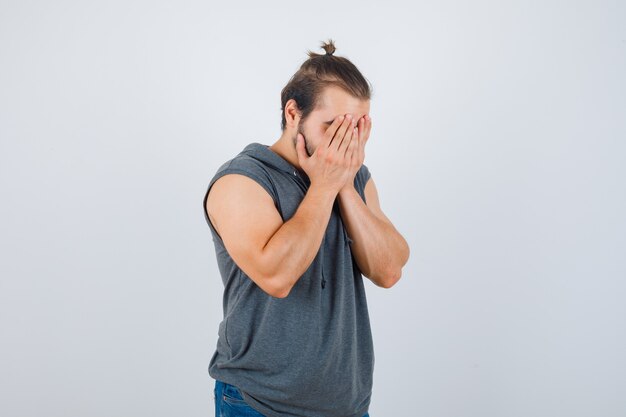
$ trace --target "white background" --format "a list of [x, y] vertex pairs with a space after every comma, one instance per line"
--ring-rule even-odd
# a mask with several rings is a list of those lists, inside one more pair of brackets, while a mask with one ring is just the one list
[[106, 1], [2, 1], [0, 7], [0, 415], [10, 417], [213, 416], [213, 382], [207, 371], [222, 314], [222, 286], [209, 229], [201, 209], [206, 185], [218, 167], [253, 141], [272, 145], [280, 135], [280, 91], [311, 50], [322, 53], [321, 42], [332, 37], [339, 55], [351, 59], [374, 86], [371, 108], [373, 125], [365, 160], [379, 189], [382, 208], [409, 243], [412, 252], [399, 283], [387, 291], [366, 282], [376, 357], [371, 417], [487, 417], [624, 416], [626, 412], [626, 168], [626, 5], [623, 1], [417, 2], [227, 2], [110, 0]]

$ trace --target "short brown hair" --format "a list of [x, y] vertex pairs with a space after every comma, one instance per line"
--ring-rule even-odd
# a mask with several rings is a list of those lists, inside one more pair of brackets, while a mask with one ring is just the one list
[[281, 91], [281, 109], [282, 115], [281, 128], [284, 132], [286, 126], [285, 107], [288, 100], [294, 99], [301, 113], [301, 119], [305, 121], [308, 116], [318, 105], [318, 101], [323, 89], [330, 85], [338, 86], [351, 95], [362, 100], [370, 100], [373, 90], [371, 85], [352, 62], [346, 58], [332, 55], [336, 49], [333, 41], [329, 38], [328, 42], [323, 42], [321, 47], [325, 50], [326, 54], [318, 54], [309, 50], [307, 53], [309, 57], [300, 67]]

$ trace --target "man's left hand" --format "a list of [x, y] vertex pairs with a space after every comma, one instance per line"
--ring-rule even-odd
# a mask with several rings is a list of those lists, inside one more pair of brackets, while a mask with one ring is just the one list
[[339, 193], [341, 194], [354, 187], [354, 180], [357, 173], [364, 161], [365, 157], [364, 148], [368, 141], [372, 123], [370, 115], [365, 115], [359, 119], [357, 124], [355, 133], [358, 133], [356, 147], [358, 148], [354, 149], [353, 155], [354, 169], [351, 176]]

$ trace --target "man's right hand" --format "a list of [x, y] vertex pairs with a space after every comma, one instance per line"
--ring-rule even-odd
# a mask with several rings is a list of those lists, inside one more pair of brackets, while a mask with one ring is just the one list
[[338, 116], [326, 131], [323, 139], [313, 154], [309, 157], [305, 149], [304, 137], [298, 132], [296, 148], [300, 167], [304, 170], [313, 185], [326, 189], [337, 194], [347, 181], [351, 179], [353, 170], [352, 164], [356, 162], [353, 157], [353, 152], [357, 147], [356, 139], [358, 135], [356, 124], [352, 117]]

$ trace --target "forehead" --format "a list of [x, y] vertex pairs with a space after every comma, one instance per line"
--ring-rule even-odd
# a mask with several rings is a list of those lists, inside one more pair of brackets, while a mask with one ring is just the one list
[[314, 112], [316, 117], [326, 122], [332, 121], [335, 117], [349, 113], [356, 117], [357, 119], [369, 113], [370, 105], [370, 100], [362, 100], [354, 97], [339, 87], [334, 86], [330, 86], [325, 88], [320, 96], [318, 106]]

